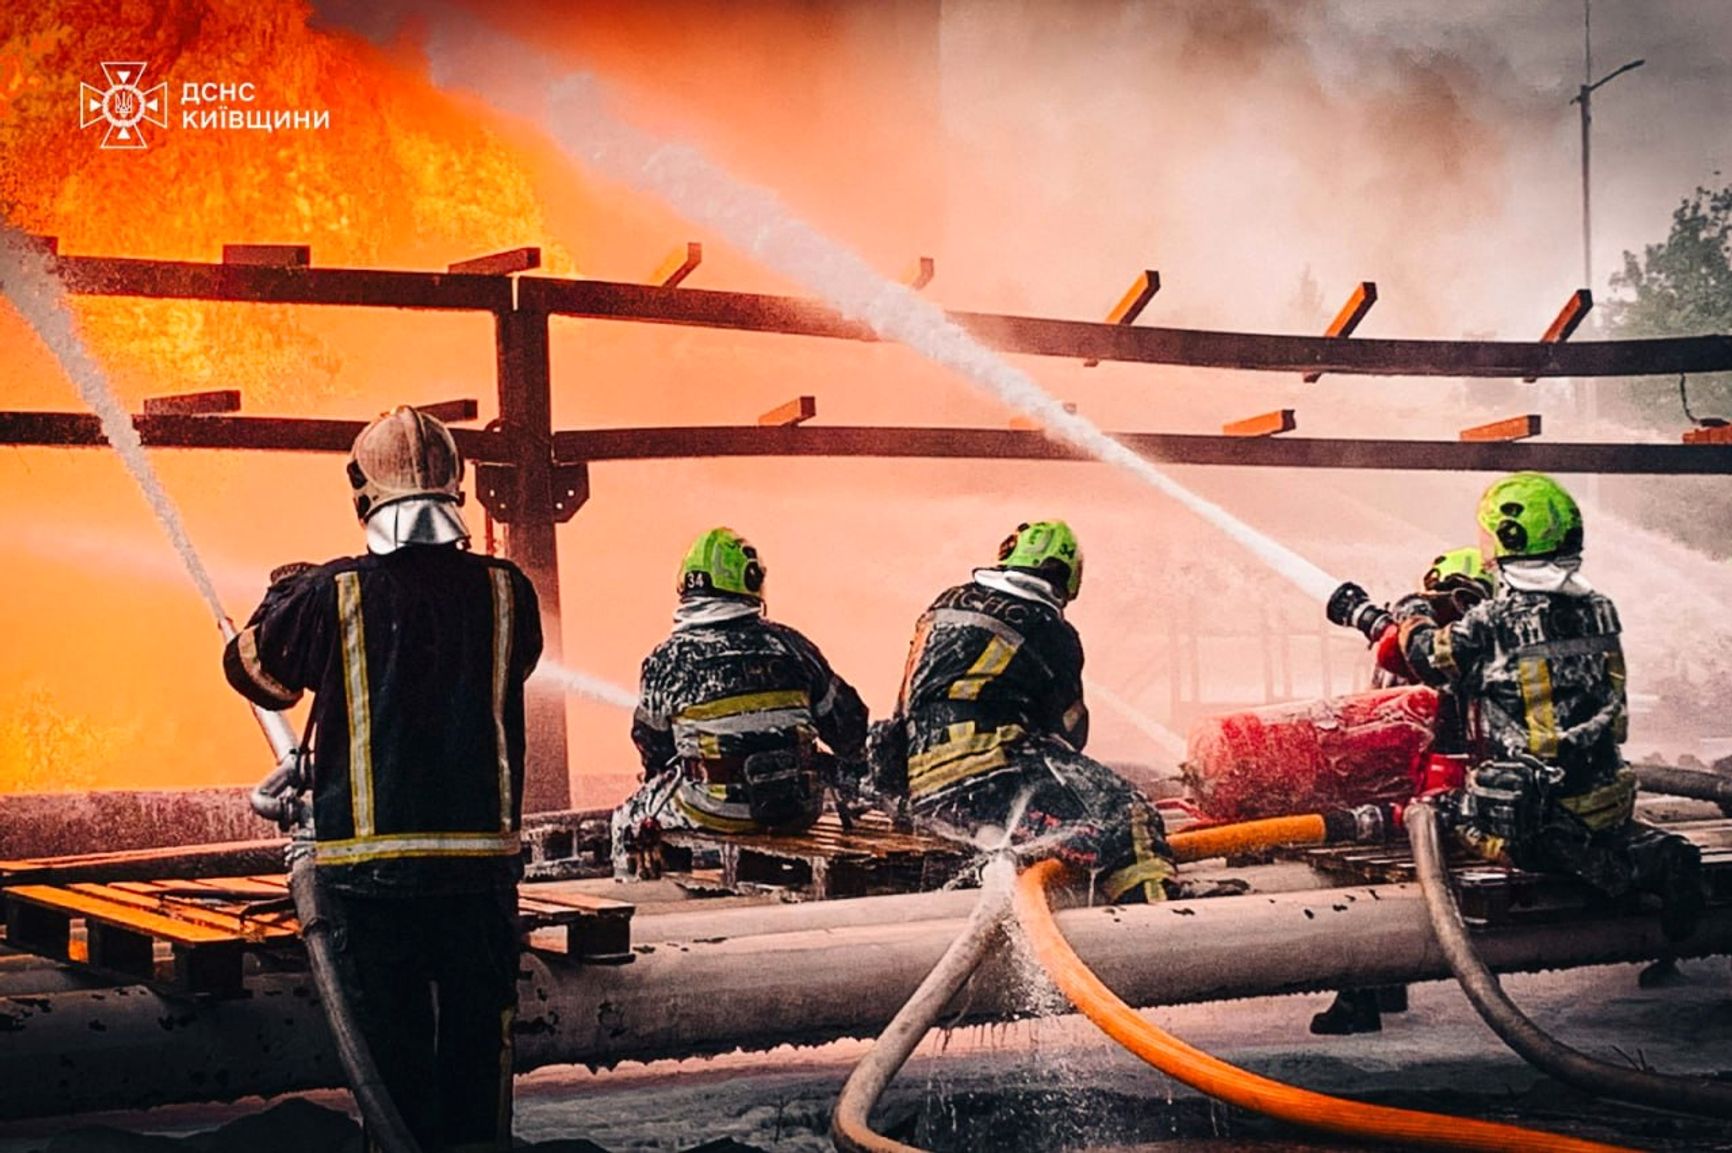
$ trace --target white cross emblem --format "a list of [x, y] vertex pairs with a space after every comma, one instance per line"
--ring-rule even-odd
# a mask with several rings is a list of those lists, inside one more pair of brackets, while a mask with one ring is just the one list
[[107, 122], [108, 128], [100, 145], [102, 149], [141, 150], [147, 147], [140, 125], [147, 122], [163, 128], [167, 125], [166, 83], [160, 83], [147, 91], [140, 86], [146, 66], [145, 62], [102, 62], [101, 67], [108, 84], [106, 92], [86, 83], [80, 85], [80, 128], [86, 128], [99, 120]]

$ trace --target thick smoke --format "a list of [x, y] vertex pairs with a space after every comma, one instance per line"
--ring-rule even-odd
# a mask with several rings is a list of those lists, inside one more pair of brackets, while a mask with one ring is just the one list
[[812, 291], [848, 317], [865, 321], [879, 336], [899, 342], [970, 379], [1009, 406], [1037, 419], [1046, 433], [1128, 473], [1205, 518], [1315, 600], [1323, 601], [1338, 582], [1317, 566], [1185, 486], [1105, 434], [1092, 421], [1071, 412], [1027, 374], [981, 344], [913, 290], [878, 273], [852, 250], [825, 236], [794, 214], [773, 192], [730, 175], [691, 144], [656, 139], [617, 116], [595, 76], [573, 72], [528, 45], [477, 26], [475, 22], [448, 14], [432, 23], [427, 46], [433, 80], [439, 87], [475, 91], [500, 111], [533, 118], [572, 159], [660, 199], [687, 218], [715, 232], [769, 268]]

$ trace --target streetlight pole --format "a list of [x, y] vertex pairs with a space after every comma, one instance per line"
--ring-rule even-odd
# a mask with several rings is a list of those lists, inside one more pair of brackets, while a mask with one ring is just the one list
[[1583, 81], [1571, 102], [1580, 106], [1583, 276], [1583, 287], [1593, 290], [1591, 207], [1591, 98], [1593, 92], [1618, 76], [1645, 65], [1645, 58], [1626, 63], [1598, 80], [1593, 80], [1591, 29], [1591, 0], [1584, 0], [1584, 64]]

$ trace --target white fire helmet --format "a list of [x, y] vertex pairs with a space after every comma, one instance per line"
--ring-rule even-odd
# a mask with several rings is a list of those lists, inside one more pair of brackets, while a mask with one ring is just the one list
[[463, 501], [461, 486], [465, 465], [450, 431], [437, 419], [408, 406], [400, 406], [368, 425], [354, 441], [347, 467], [358, 517], [364, 525], [381, 509], [414, 497], [460, 505]]

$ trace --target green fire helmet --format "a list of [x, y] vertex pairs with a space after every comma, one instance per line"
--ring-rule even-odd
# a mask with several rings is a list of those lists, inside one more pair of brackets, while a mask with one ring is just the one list
[[680, 595], [724, 594], [762, 600], [766, 573], [755, 547], [730, 528], [717, 527], [702, 534], [695, 540], [681, 563], [677, 585]]
[[1537, 472], [1519, 472], [1494, 482], [1483, 494], [1477, 510], [1477, 522], [1494, 543], [1496, 558], [1540, 558], [1580, 553], [1583, 541], [1583, 527], [1579, 507], [1567, 491], [1553, 478]]
[[1001, 543], [998, 554], [998, 567], [1031, 571], [1049, 580], [1057, 590], [1062, 590], [1066, 600], [1074, 600], [1080, 590], [1083, 571], [1083, 557], [1075, 534], [1065, 522], [1055, 520], [1023, 523]]
[[1474, 547], [1465, 547], [1449, 551], [1437, 557], [1422, 578], [1422, 587], [1427, 591], [1448, 587], [1464, 582], [1472, 582], [1483, 586], [1488, 593], [1495, 589], [1496, 579], [1495, 574], [1485, 566], [1481, 551]]

